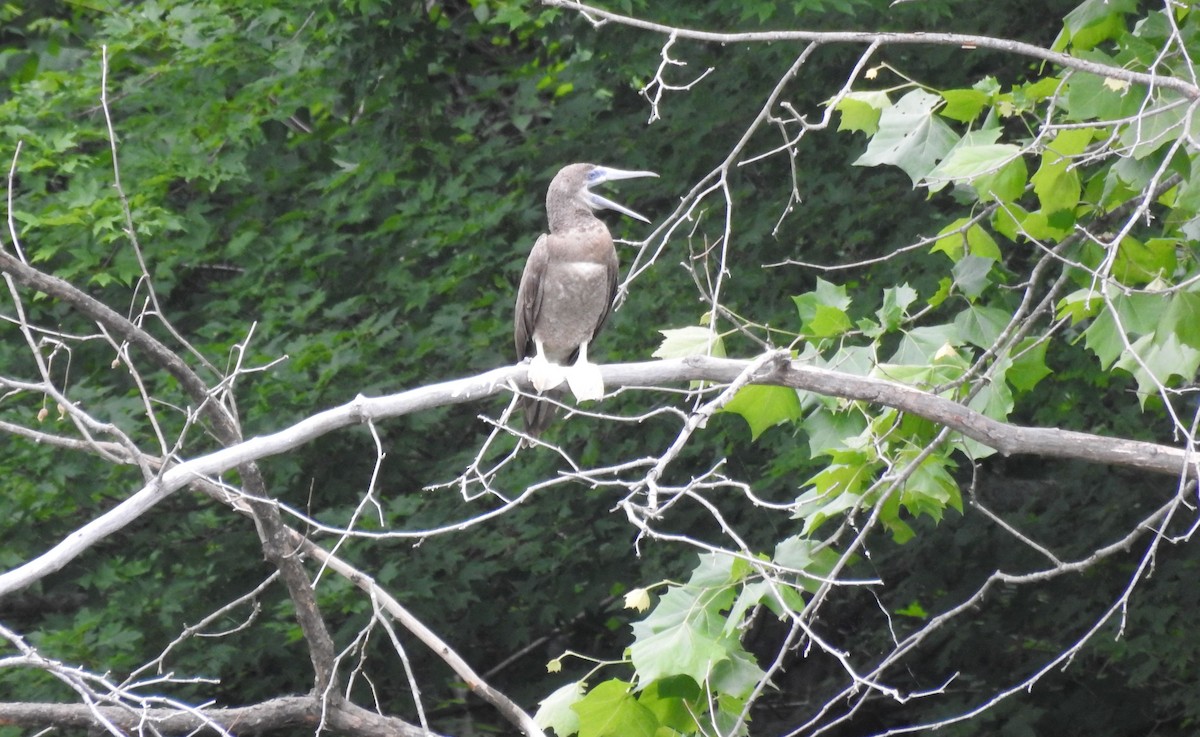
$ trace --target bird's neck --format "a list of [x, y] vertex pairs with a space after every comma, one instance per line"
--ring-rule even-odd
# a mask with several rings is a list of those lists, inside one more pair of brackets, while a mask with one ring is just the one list
[[550, 233], [560, 233], [570, 231], [587, 231], [599, 229], [604, 229], [604, 225], [586, 205], [580, 205], [563, 208], [557, 208], [551, 211], [549, 218]]

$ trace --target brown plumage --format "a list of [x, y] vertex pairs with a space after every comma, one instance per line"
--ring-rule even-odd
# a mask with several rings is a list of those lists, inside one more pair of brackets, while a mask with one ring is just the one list
[[[604, 325], [612, 308], [618, 277], [618, 260], [610, 233], [592, 210], [609, 208], [649, 223], [644, 217], [589, 190], [591, 186], [611, 180], [658, 175], [643, 171], [625, 171], [588, 164], [572, 164], [561, 169], [551, 182], [546, 199], [549, 233], [539, 237], [527, 260], [518, 291], [514, 325], [514, 340], [518, 361], [531, 360], [529, 375], [535, 391], [557, 398], [564, 394], [558, 386], [566, 378], [579, 399], [595, 399], [604, 393], [597, 369], [587, 362], [587, 349]], [[526, 397], [523, 402], [527, 432], [536, 436], [546, 429], [555, 414], [553, 403]]]

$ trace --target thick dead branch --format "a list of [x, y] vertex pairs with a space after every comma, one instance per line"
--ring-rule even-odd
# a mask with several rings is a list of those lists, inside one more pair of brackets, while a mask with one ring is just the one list
[[[82, 704], [24, 703], [0, 703], [0, 726], [13, 726], [31, 730], [52, 727], [60, 729], [93, 729], [100, 726], [97, 713], [126, 733], [176, 735], [193, 734], [221, 734], [217, 726], [228, 734], [250, 734], [298, 729], [311, 733], [322, 721], [322, 707], [320, 699], [310, 695], [278, 698], [254, 705], [234, 708], [211, 708], [188, 711], [165, 707], [140, 710], [114, 706], [90, 706]], [[332, 732], [360, 737], [429, 737], [433, 734], [402, 720], [377, 714], [343, 701], [335, 705], [326, 705], [324, 723]]]
[[[445, 382], [377, 398], [359, 397], [346, 404], [319, 413], [274, 434], [256, 437], [172, 467], [117, 506], [82, 527], [40, 557], [0, 575], [0, 597], [20, 589], [61, 568], [92, 545], [135, 520], [160, 501], [192, 481], [217, 475], [251, 461], [284, 453], [338, 429], [371, 421], [379, 421], [441, 406], [468, 403], [528, 385], [525, 365], [499, 368], [477, 376]], [[1089, 461], [1174, 476], [1199, 476], [1196, 458], [1183, 449], [1154, 443], [1114, 438], [1074, 431], [1020, 426], [993, 420], [955, 401], [898, 382], [843, 373], [789, 360], [787, 352], [778, 352], [752, 383], [781, 385], [824, 395], [864, 401], [894, 408], [929, 419], [1008, 455], [1021, 454]], [[752, 362], [707, 356], [600, 367], [607, 386], [648, 387], [700, 380], [724, 383], [733, 382]]]
[[789, 42], [824, 44], [895, 45], [933, 45], [952, 46], [964, 49], [987, 49], [1048, 62], [1063, 67], [1154, 88], [1172, 89], [1190, 100], [1200, 99], [1200, 87], [1185, 79], [1158, 75], [1095, 62], [1028, 43], [995, 37], [955, 33], [835, 31], [807, 31], [803, 30], [740, 32], [716, 32], [674, 27], [602, 9], [573, 0], [541, 0], [544, 5], [574, 10], [589, 18], [596, 25], [611, 22], [664, 35], [674, 39], [681, 38], [721, 44]]

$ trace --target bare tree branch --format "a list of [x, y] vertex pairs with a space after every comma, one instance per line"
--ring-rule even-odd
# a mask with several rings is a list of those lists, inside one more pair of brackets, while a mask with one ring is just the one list
[[544, 5], [578, 11], [598, 26], [610, 22], [677, 38], [724, 44], [785, 42], [789, 41], [822, 44], [940, 45], [971, 49], [986, 49], [1045, 61], [1066, 68], [1154, 88], [1170, 89], [1191, 100], [1200, 99], [1200, 86], [1186, 79], [1139, 72], [1117, 66], [1103, 64], [1047, 49], [1033, 44], [1007, 39], [967, 34], [922, 32], [842, 32], [797, 30], [749, 32], [715, 32], [680, 28], [624, 15], [572, 0], [542, 0]]
[[[0, 596], [16, 591], [59, 569], [100, 540], [131, 523], [163, 499], [194, 480], [214, 476], [243, 464], [287, 452], [340, 428], [400, 416], [437, 407], [472, 402], [520, 387], [527, 387], [526, 367], [518, 364], [477, 375], [376, 398], [359, 397], [348, 403], [316, 414], [278, 432], [256, 438], [177, 464], [109, 511], [89, 522], [43, 555], [0, 575]], [[769, 363], [770, 370], [757, 376], [753, 384], [772, 384], [891, 407], [932, 420], [1007, 455], [1021, 454], [1080, 460], [1127, 467], [1158, 474], [1198, 476], [1196, 456], [1183, 449], [1149, 442], [1112, 438], [1076, 431], [1019, 426], [991, 419], [955, 401], [895, 381], [854, 375], [791, 361], [787, 352], [777, 352]], [[698, 356], [690, 358], [601, 366], [606, 386], [653, 386], [701, 380], [722, 383], [734, 382], [752, 361]]]
[[[254, 705], [231, 708], [203, 708], [190, 712], [167, 708], [136, 710], [114, 706], [90, 706], [84, 704], [0, 703], [0, 725], [34, 729], [53, 727], [59, 728], [92, 729], [98, 725], [97, 712], [113, 725], [127, 733], [176, 735], [197, 734], [222, 734], [213, 725], [218, 725], [228, 733], [245, 734], [298, 729], [312, 732], [322, 720], [322, 705], [319, 698], [310, 695], [277, 698]], [[429, 732], [396, 718], [383, 716], [344, 701], [327, 709], [325, 723], [334, 733], [368, 737], [436, 737], [435, 733]]]

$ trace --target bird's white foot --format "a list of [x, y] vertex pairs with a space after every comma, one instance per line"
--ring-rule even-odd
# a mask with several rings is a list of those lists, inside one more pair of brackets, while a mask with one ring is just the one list
[[568, 370], [566, 379], [571, 390], [578, 401], [596, 400], [603, 397], [605, 390], [599, 366], [582, 360], [576, 363]]
[[560, 385], [565, 379], [565, 371], [563, 367], [549, 362], [540, 351], [531, 359], [528, 370], [528, 377], [535, 390], [539, 393], [543, 393]]

